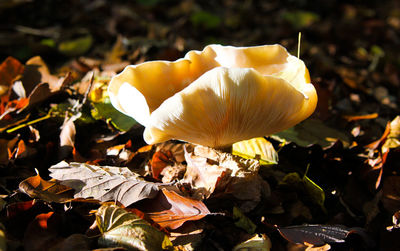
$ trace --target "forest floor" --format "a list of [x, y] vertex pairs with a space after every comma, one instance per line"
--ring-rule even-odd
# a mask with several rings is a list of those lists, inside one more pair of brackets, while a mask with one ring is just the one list
[[[396, 1], [343, 1], [327, 0], [319, 2], [302, 0], [187, 1], [147, 0], [128, 1], [82, 0], [5, 0], [0, 3], [0, 249], [17, 250], [89, 250], [107, 247], [111, 250], [129, 249], [133, 245], [120, 240], [113, 242], [111, 236], [132, 239], [153, 250], [162, 248], [136, 236], [141, 234], [160, 244], [165, 236], [173, 243], [175, 250], [230, 250], [254, 236], [252, 244], [255, 249], [255, 240], [267, 250], [268, 238], [272, 246], [271, 250], [328, 250], [400, 250], [400, 232], [397, 220], [400, 215], [400, 96], [400, 3]], [[144, 127], [113, 109], [108, 99], [106, 89], [111, 77], [123, 70], [125, 66], [152, 60], [174, 60], [182, 58], [188, 50], [201, 50], [208, 44], [243, 46], [282, 44], [292, 55], [297, 55], [299, 31], [301, 35], [300, 58], [305, 62], [319, 97], [317, 109], [311, 117], [295, 127], [266, 139], [273, 144], [269, 151], [279, 156], [268, 161], [277, 163], [264, 164], [244, 180], [234, 177], [226, 182], [238, 187], [219, 187], [224, 172], [208, 173], [204, 182], [211, 192], [199, 197], [195, 186], [183, 186], [168, 190], [172, 183], [185, 183], [194, 173], [188, 171], [188, 152], [193, 146], [174, 141], [147, 147], [142, 136]], [[117, 189], [111, 195], [79, 192], [71, 188], [78, 184], [59, 183], [67, 170], [76, 171], [75, 179], [87, 182], [95, 174], [106, 172], [115, 182], [135, 182], [144, 191], [123, 193], [116, 184], [101, 189]], [[133, 236], [123, 232], [121, 227], [133, 228], [130, 220], [137, 216], [153, 224], [152, 229], [129, 230], [134, 232]], [[174, 178], [167, 179], [166, 172], [160, 174], [162, 169], [179, 170]], [[124, 215], [124, 224], [114, 222], [115, 215]], [[99, 191], [100, 183], [94, 183]]]

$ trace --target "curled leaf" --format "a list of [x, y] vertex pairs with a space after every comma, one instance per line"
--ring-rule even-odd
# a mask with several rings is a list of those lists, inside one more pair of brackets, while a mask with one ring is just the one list
[[147, 222], [136, 215], [125, 210], [115, 205], [110, 205], [104, 204], [96, 211], [96, 220], [98, 228], [102, 234], [98, 241], [100, 246], [113, 247], [119, 247], [121, 246], [131, 250], [163, 250], [172, 245], [167, 236], [162, 232], [152, 226]]
[[127, 168], [114, 167], [110, 166], [98, 166], [81, 163], [73, 163], [60, 162], [59, 164], [55, 165], [50, 168], [50, 176], [75, 189], [76, 193], [74, 195], [75, 198], [93, 198], [102, 201], [118, 201], [125, 206], [128, 206], [133, 203], [146, 198], [152, 198], [156, 196], [159, 189], [157, 184], [140, 179], [138, 175], [132, 172]]
[[200, 201], [189, 198], [184, 197], [178, 194], [173, 191], [170, 191], [164, 188], [160, 194], [153, 200], [152, 207], [148, 208], [153, 212], [147, 214], [151, 219], [162, 227], [166, 228], [175, 229], [183, 225], [186, 221], [193, 220], [199, 220], [211, 213], [210, 212], [204, 203]]
[[31, 197], [41, 199], [50, 202], [57, 202], [61, 203], [71, 199], [73, 191], [70, 187], [63, 185], [58, 182], [54, 181], [46, 181], [41, 178], [38, 173], [38, 175], [30, 177], [26, 179], [19, 184], [19, 190], [23, 192]]

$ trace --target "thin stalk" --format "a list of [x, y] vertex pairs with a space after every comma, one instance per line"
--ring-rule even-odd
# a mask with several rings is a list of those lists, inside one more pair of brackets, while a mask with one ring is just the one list
[[52, 115], [48, 114], [44, 116], [34, 120], [30, 121], [26, 123], [23, 123], [15, 127], [11, 128], [5, 131], [8, 133], [11, 133], [20, 129], [28, 126], [42, 121], [51, 118], [51, 116]]

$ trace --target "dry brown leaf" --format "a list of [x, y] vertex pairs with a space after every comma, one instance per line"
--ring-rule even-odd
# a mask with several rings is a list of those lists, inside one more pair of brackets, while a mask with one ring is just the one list
[[185, 153], [187, 163], [187, 167], [184, 182], [189, 183], [193, 191], [193, 198], [202, 199], [210, 197], [212, 193], [230, 194], [242, 201], [240, 209], [244, 212], [248, 212], [256, 206], [261, 199], [262, 194], [268, 195], [269, 191], [269, 185], [258, 175], [259, 161], [252, 159], [246, 159], [227, 153], [223, 153], [214, 149], [198, 145], [192, 148], [188, 147]]
[[24, 237], [24, 245], [28, 250], [32, 251], [49, 250], [59, 242], [63, 239], [59, 234], [61, 229], [60, 225], [62, 224], [61, 217], [53, 212], [44, 213], [37, 215], [33, 221], [29, 225], [26, 230]]
[[46, 181], [41, 178], [38, 173], [38, 175], [30, 177], [26, 179], [19, 184], [19, 190], [25, 193], [31, 197], [41, 199], [50, 202], [57, 202], [61, 203], [70, 200], [72, 197], [73, 192], [71, 188], [67, 186], [63, 185], [58, 182], [54, 181]]
[[158, 223], [161, 227], [166, 228], [174, 229], [178, 228], [183, 225], [186, 221], [199, 220], [211, 213], [210, 212], [203, 202], [189, 198], [184, 197], [172, 191], [163, 188], [161, 193], [156, 197], [152, 200], [151, 205], [146, 206], [151, 211], [147, 214], [154, 222]]
[[383, 190], [382, 199], [381, 198], [382, 202], [386, 210], [393, 214], [400, 208], [400, 176], [389, 176], [389, 177], [384, 178], [382, 192]]
[[22, 74], [24, 70], [24, 66], [17, 60], [12, 57], [7, 57], [0, 65], [0, 96], [4, 95], [4, 94], [8, 93], [9, 89], [13, 82], [18, 76]]
[[62, 183], [75, 189], [74, 198], [91, 198], [102, 201], [117, 201], [121, 203], [125, 206], [128, 206], [140, 200], [147, 198], [152, 198], [156, 196], [158, 192], [160, 184], [145, 181], [136, 174], [132, 172], [127, 168], [108, 166], [98, 166], [81, 163], [77, 163], [73, 162], [69, 163], [61, 162], [49, 168], [51, 177], [60, 181]]
[[62, 127], [61, 132], [59, 137], [60, 139], [59, 159], [64, 159], [72, 152], [75, 147], [75, 140], [76, 130], [73, 117], [65, 121]]

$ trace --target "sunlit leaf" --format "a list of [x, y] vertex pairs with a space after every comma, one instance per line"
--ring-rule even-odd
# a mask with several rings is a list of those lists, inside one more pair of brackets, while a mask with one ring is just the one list
[[50, 202], [64, 202], [70, 200], [72, 197], [73, 192], [71, 188], [67, 186], [63, 185], [58, 182], [54, 181], [46, 181], [41, 178], [38, 173], [38, 175], [30, 177], [26, 179], [19, 184], [19, 190], [25, 193], [31, 197], [41, 199]]
[[382, 152], [387, 152], [389, 148], [390, 149], [398, 148], [400, 145], [400, 116], [397, 116], [394, 120], [390, 122], [390, 130], [389, 134], [388, 134], [385, 142], [382, 147]]
[[281, 184], [284, 184], [295, 187], [300, 185], [300, 186], [304, 188], [304, 189], [311, 198], [313, 202], [319, 205], [324, 209], [325, 195], [325, 194], [322, 188], [321, 188], [314, 182], [306, 176], [302, 177], [298, 174], [298, 173], [294, 172], [293, 173], [289, 173], [282, 179]]
[[271, 250], [272, 246], [271, 242], [268, 236], [267, 236], [263, 234], [262, 235], [256, 234], [251, 238], [237, 245], [233, 248], [233, 251], [267, 251]]
[[157, 223], [162, 227], [166, 228], [175, 229], [183, 225], [186, 221], [199, 220], [211, 213], [210, 212], [203, 202], [182, 196], [172, 191], [163, 188], [161, 193], [157, 197], [153, 199], [149, 206], [147, 207], [151, 212], [147, 214], [153, 221]]
[[327, 126], [321, 121], [317, 119], [307, 119], [301, 123], [291, 128], [281, 132], [277, 133], [272, 136], [275, 139], [282, 141], [288, 141], [293, 142], [300, 146], [306, 147], [312, 144], [317, 144], [323, 147], [329, 146], [337, 140], [341, 140], [344, 146], [349, 146], [350, 139], [346, 134], [333, 128]]
[[83, 54], [89, 50], [92, 45], [93, 41], [93, 37], [89, 34], [78, 38], [65, 41], [61, 42], [58, 47], [58, 50], [62, 53], [68, 56], [78, 56]]
[[98, 228], [102, 234], [98, 241], [101, 246], [112, 247], [117, 247], [121, 246], [131, 250], [161, 250], [171, 246], [172, 245], [167, 236], [162, 232], [152, 226], [147, 222], [136, 215], [125, 210], [115, 205], [110, 205], [104, 204], [96, 211], [96, 220]]
[[304, 176], [303, 179], [303, 183], [306, 189], [306, 190], [312, 199], [314, 203], [315, 203], [324, 208], [325, 196], [323, 189], [310, 179], [306, 176]]
[[95, 109], [92, 109], [91, 113], [94, 119], [110, 121], [118, 130], [125, 131], [127, 131], [134, 125], [138, 123], [133, 119], [132, 118], [125, 115], [120, 112], [113, 107], [110, 102], [108, 98], [104, 102], [100, 103], [92, 103], [94, 108]]
[[61, 162], [58, 164], [53, 166], [49, 169], [51, 177], [61, 181], [61, 183], [71, 187], [75, 189], [74, 198], [91, 198], [102, 201], [118, 201], [125, 206], [128, 206], [133, 203], [146, 198], [152, 198], [157, 195], [159, 188], [158, 184], [146, 181], [142, 179], [136, 174], [132, 172], [127, 168], [108, 166], [98, 166], [81, 163], [71, 163]]
[[278, 155], [274, 148], [272, 144], [264, 138], [261, 137], [239, 142], [233, 144], [232, 149], [232, 154], [240, 156], [244, 158], [251, 158], [259, 160], [260, 164], [264, 165], [273, 164], [277, 164], [278, 160]]
[[24, 66], [17, 60], [12, 57], [9, 57], [0, 64], [0, 96], [1, 96], [6, 93], [16, 77], [22, 74], [24, 70]]
[[288, 240], [295, 243], [302, 243], [300, 244], [309, 243], [315, 245], [323, 245], [326, 243], [338, 243], [345, 242], [345, 239], [350, 232], [349, 229], [344, 226], [338, 225], [299, 225], [301, 226], [277, 227], [281, 235]]

